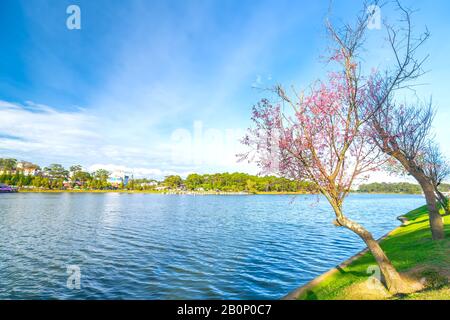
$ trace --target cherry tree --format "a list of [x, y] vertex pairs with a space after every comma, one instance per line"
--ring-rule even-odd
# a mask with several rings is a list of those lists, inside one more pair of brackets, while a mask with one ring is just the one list
[[[252, 119], [254, 123], [243, 140], [250, 150], [241, 157], [257, 163], [263, 172], [269, 172], [293, 179], [314, 181], [317, 189], [329, 202], [335, 214], [334, 225], [346, 228], [357, 234], [366, 244], [379, 266], [387, 288], [394, 293], [412, 291], [411, 285], [403, 280], [371, 233], [358, 223], [348, 218], [343, 211], [344, 200], [356, 182], [367, 178], [368, 174], [381, 168], [383, 164], [396, 155], [381, 147], [384, 138], [374, 126], [374, 122], [385, 110], [389, 113], [396, 108], [391, 102], [396, 92], [405, 89], [412, 89], [416, 80], [424, 74], [423, 67], [427, 57], [417, 58], [419, 49], [429, 37], [428, 30], [418, 36], [413, 36], [410, 10], [404, 8], [399, 1], [393, 1], [401, 17], [399, 26], [391, 25], [385, 22], [384, 27], [387, 32], [387, 43], [393, 54], [393, 63], [382, 70], [376, 68], [369, 74], [365, 73], [371, 68], [360, 55], [364, 48], [368, 22], [372, 17], [374, 6], [365, 6], [353, 24], [346, 24], [341, 27], [337, 27], [327, 21], [327, 30], [331, 40], [330, 56], [327, 61], [337, 67], [337, 71], [330, 73], [326, 80], [315, 82], [309, 91], [298, 92], [293, 89], [288, 91], [281, 86], [277, 86], [274, 90], [276, 100], [263, 99], [254, 107]], [[375, 7], [380, 4], [374, 1]]]
[[[400, 164], [402, 170], [412, 176], [419, 184], [423, 191], [427, 205], [432, 239], [437, 240], [445, 238], [443, 219], [439, 212], [438, 202], [444, 202], [444, 198], [437, 188], [448, 173], [448, 167], [437, 148], [432, 141], [430, 132], [434, 115], [434, 111], [431, 104], [425, 106], [418, 104], [412, 104], [404, 105], [395, 103], [392, 97], [388, 97], [383, 104], [374, 103], [376, 109], [368, 121], [371, 127], [373, 140], [383, 152], [392, 157], [394, 166]], [[378, 90], [371, 89], [369, 96], [376, 101], [380, 100]]]
[[[383, 28], [386, 32], [387, 44], [390, 49], [392, 63], [382, 68], [375, 68], [372, 74], [363, 80], [366, 91], [367, 101], [364, 112], [371, 127], [368, 131], [374, 141], [384, 153], [393, 159], [418, 181], [425, 195], [427, 204], [432, 237], [435, 241], [445, 237], [443, 222], [438, 209], [432, 177], [426, 174], [425, 165], [421, 155], [426, 154], [425, 147], [430, 139], [429, 133], [433, 117], [433, 111], [426, 106], [418, 105], [410, 105], [406, 107], [395, 103], [395, 97], [399, 92], [414, 91], [414, 87], [421, 84], [417, 82], [425, 72], [424, 65], [428, 58], [427, 54], [421, 54], [421, 49], [430, 36], [428, 30], [417, 34], [413, 31], [412, 16], [414, 11], [402, 5], [399, 0], [394, 0], [394, 7], [399, 14], [398, 24], [390, 24], [385, 19]], [[355, 25], [348, 24], [338, 28], [329, 23], [327, 26], [337, 57], [344, 55], [346, 59], [336, 59], [341, 65], [344, 70], [349, 70], [347, 64], [354, 66], [356, 75], [362, 74], [364, 70], [368, 68], [367, 62], [358, 56], [364, 47], [367, 34], [367, 19], [371, 17], [367, 15], [369, 7], [366, 6], [361, 15], [357, 17]], [[364, 86], [360, 82], [359, 87]]]
[[423, 159], [424, 165], [423, 165], [426, 176], [429, 177], [434, 187], [436, 195], [436, 198], [441, 207], [445, 210], [446, 214], [450, 214], [450, 210], [448, 200], [444, 194], [439, 190], [439, 186], [450, 176], [450, 165], [446, 157], [442, 153], [438, 145], [434, 141], [430, 141], [427, 147], [426, 147]]
[[379, 266], [387, 288], [393, 293], [408, 292], [411, 288], [401, 277], [371, 233], [360, 224], [348, 218], [345, 214], [343, 208], [344, 201], [356, 181], [364, 179], [369, 172], [376, 170], [386, 161], [377, 145], [372, 142], [366, 128], [367, 116], [363, 110], [370, 110], [366, 105], [368, 89], [364, 86], [359, 86], [363, 79], [356, 74], [356, 67], [351, 61], [351, 56], [344, 54], [332, 56], [332, 60], [345, 60], [345, 71], [341, 73], [331, 73], [325, 82], [318, 81], [307, 93], [298, 94], [294, 91], [291, 98], [282, 86], [277, 86], [275, 91], [278, 102], [274, 104], [265, 98], [253, 108], [253, 118], [254, 125], [242, 141], [250, 150], [242, 157], [256, 162], [263, 171], [274, 173], [287, 178], [312, 181], [321, 194], [327, 199], [335, 214], [334, 224], [339, 227], [343, 227], [357, 234], [366, 244]]

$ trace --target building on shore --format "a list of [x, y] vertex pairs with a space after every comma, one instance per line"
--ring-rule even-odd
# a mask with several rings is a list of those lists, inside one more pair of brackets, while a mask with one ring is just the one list
[[17, 163], [16, 170], [18, 172], [20, 172], [24, 174], [25, 175], [31, 175], [35, 176], [39, 172], [40, 168], [39, 166], [30, 162], [24, 161], [20, 161]]
[[129, 180], [129, 176], [127, 175], [122, 171], [115, 171], [117, 172], [113, 172], [108, 179], [107, 182], [111, 184], [111, 186], [117, 188], [121, 186], [125, 186], [128, 184]]
[[158, 182], [156, 181], [148, 181], [150, 182], [146, 182], [140, 183], [141, 188], [142, 187], [156, 187], [158, 186]]
[[41, 168], [37, 165], [30, 162], [24, 161], [18, 161], [17, 163], [13, 163], [13, 165], [9, 167], [11, 168], [5, 168], [7, 167], [0, 168], [0, 174], [23, 174], [27, 176], [33, 176], [37, 175], [40, 171]]

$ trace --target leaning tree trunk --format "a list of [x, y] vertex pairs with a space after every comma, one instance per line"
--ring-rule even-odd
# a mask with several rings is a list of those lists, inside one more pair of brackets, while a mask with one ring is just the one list
[[429, 221], [433, 240], [440, 240], [445, 238], [443, 219], [439, 212], [439, 208], [438, 208], [435, 194], [433, 185], [425, 179], [420, 178], [416, 180], [418, 180], [424, 193], [426, 200], [427, 206], [429, 213]]
[[445, 235], [444, 230], [444, 226], [442, 217], [437, 206], [437, 202], [434, 191], [434, 186], [428, 177], [424, 174], [423, 170], [414, 163], [414, 161], [408, 160], [402, 153], [398, 152], [389, 152], [384, 150], [387, 154], [392, 156], [396, 159], [401, 163], [408, 173], [412, 175], [420, 185], [422, 189], [425, 196], [428, 210], [429, 220], [432, 237], [433, 240], [439, 240], [444, 239]]
[[401, 293], [406, 293], [410, 292], [410, 288], [397, 271], [392, 264], [384, 252], [377, 241], [373, 238], [372, 234], [363, 227], [357, 223], [352, 221], [341, 215], [336, 221], [338, 225], [345, 227], [357, 234], [366, 244], [376, 261], [383, 277], [383, 281], [389, 291], [394, 294]]

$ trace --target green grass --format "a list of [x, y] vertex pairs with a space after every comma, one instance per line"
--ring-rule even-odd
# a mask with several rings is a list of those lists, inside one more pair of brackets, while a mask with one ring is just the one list
[[[432, 241], [429, 226], [427, 211], [425, 206], [412, 211], [405, 215], [409, 220], [407, 224], [396, 229], [385, 239], [380, 244], [399, 272], [407, 272], [413, 270], [425, 270], [423, 275], [430, 283], [429, 274], [436, 274], [446, 280], [450, 273], [450, 216], [444, 216], [446, 239], [441, 241]], [[367, 280], [370, 275], [367, 271], [370, 266], [377, 265], [371, 253], [367, 253], [348, 266], [331, 275], [299, 297], [299, 299], [344, 299], [348, 298], [349, 287], [362, 283]], [[431, 288], [418, 293], [400, 297], [402, 299], [450, 299], [450, 288], [444, 284], [440, 287]]]

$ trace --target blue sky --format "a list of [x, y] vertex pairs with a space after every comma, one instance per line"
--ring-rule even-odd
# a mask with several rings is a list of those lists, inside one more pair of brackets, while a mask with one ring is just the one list
[[[259, 89], [278, 83], [304, 87], [322, 75], [326, 69], [319, 57], [327, 47], [324, 25], [329, 1], [242, 1], [220, 0], [156, 1], [80, 1], [2, 0], [0, 6], [0, 156], [10, 156], [46, 165], [57, 162], [66, 165], [78, 163], [88, 168], [102, 167], [132, 171], [137, 175], [160, 176], [172, 173], [235, 171], [257, 172], [254, 166], [236, 162], [235, 155], [241, 148], [237, 140], [248, 125], [251, 106], [265, 94]], [[428, 26], [433, 36], [427, 46], [430, 57], [427, 67], [430, 71], [422, 81], [428, 84], [417, 91], [424, 99], [432, 95], [438, 111], [434, 130], [446, 154], [450, 157], [450, 139], [448, 127], [450, 120], [449, 64], [450, 50], [450, 4], [447, 0], [431, 1], [405, 1], [420, 9], [415, 18], [416, 27]], [[373, 30], [367, 53], [368, 64], [388, 59], [386, 48], [380, 44], [385, 30]], [[361, 0], [335, 1], [332, 17], [349, 21], [360, 7]], [[66, 26], [66, 8], [73, 3], [81, 8], [81, 30], [69, 30]], [[383, 17], [393, 13], [381, 11]]]

